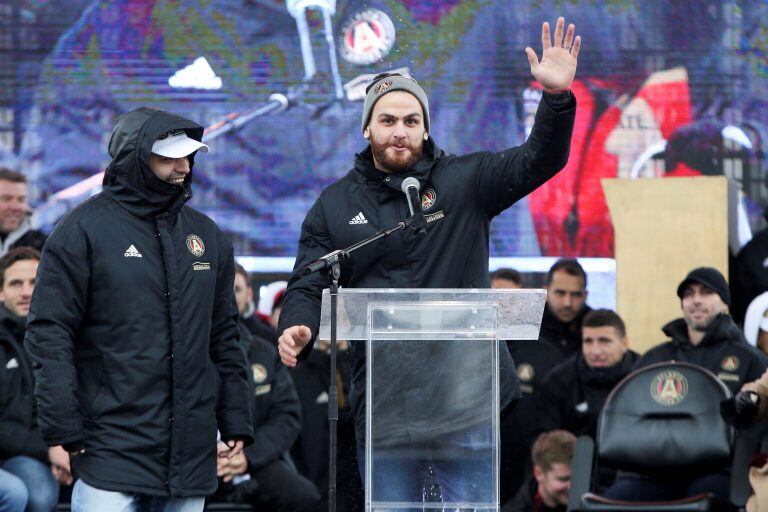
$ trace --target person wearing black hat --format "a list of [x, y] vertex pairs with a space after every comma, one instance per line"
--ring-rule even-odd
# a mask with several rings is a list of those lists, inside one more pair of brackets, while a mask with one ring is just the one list
[[[644, 354], [636, 364], [636, 368], [671, 360], [692, 363], [711, 371], [735, 394], [747, 383], [758, 379], [768, 366], [768, 358], [761, 352], [747, 343], [741, 331], [729, 314], [730, 294], [728, 285], [724, 277], [716, 268], [701, 267], [692, 270], [678, 286], [677, 294], [680, 299], [683, 317], [672, 321], [663, 327], [663, 332], [672, 339], [653, 348]], [[683, 473], [675, 482], [647, 475], [622, 475], [604, 495], [610, 498], [640, 501], [647, 500], [667, 500], [684, 498], [703, 492], [712, 492], [718, 499], [728, 500], [730, 478], [726, 469], [720, 472], [695, 475]]]
[[666, 324], [661, 330], [672, 339], [646, 352], [637, 363], [638, 368], [659, 362], [671, 360], [684, 361], [699, 365], [713, 372], [735, 393], [739, 391], [742, 385], [758, 378], [768, 366], [768, 358], [746, 342], [741, 331], [729, 314], [731, 297], [728, 285], [724, 277], [717, 269], [710, 267], [700, 267], [691, 271], [676, 289], [681, 302], [683, 317]]

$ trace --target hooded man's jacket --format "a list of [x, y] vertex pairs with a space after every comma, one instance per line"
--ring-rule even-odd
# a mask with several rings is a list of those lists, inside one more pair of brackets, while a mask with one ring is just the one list
[[211, 219], [184, 205], [190, 197], [191, 172], [181, 187], [159, 180], [148, 166], [152, 143], [164, 132], [181, 129], [198, 141], [204, 132], [199, 125], [161, 110], [142, 108], [120, 116], [108, 147], [112, 160], [105, 174], [103, 192], [74, 209], [61, 220], [44, 247], [29, 315], [26, 343], [34, 361], [40, 427], [48, 445], [62, 444], [71, 451], [84, 446], [85, 452], [72, 458], [75, 471], [87, 484], [105, 490], [180, 497], [207, 495], [216, 489], [216, 446], [217, 426], [224, 439], [239, 438], [250, 442], [252, 429], [245, 354], [239, 344], [233, 288], [233, 250], [230, 242]]

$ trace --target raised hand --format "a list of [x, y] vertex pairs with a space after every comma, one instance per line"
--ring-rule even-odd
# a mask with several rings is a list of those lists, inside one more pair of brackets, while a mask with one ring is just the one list
[[574, 37], [576, 27], [570, 23], [563, 37], [565, 22], [564, 17], [559, 17], [556, 24], [554, 42], [551, 39], [549, 22], [544, 22], [542, 26], [542, 38], [543, 52], [541, 61], [539, 61], [536, 53], [530, 46], [525, 49], [530, 65], [532, 74], [547, 92], [555, 93], [569, 90], [577, 68], [577, 59], [581, 44], [581, 36]]

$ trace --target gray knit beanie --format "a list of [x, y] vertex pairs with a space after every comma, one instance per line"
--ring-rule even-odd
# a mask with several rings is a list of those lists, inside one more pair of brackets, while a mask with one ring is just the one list
[[413, 95], [421, 104], [424, 114], [424, 121], [425, 129], [429, 132], [430, 125], [428, 99], [427, 95], [415, 79], [396, 74], [382, 74], [377, 76], [374, 80], [368, 87], [362, 114], [362, 125], [361, 130], [364, 132], [369, 122], [372, 111], [375, 104], [383, 95], [395, 91], [404, 91]]

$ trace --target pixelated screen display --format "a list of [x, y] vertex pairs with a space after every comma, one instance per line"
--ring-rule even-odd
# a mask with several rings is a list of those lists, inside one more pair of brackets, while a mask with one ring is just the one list
[[[362, 89], [373, 74], [397, 68], [419, 80], [430, 97], [431, 134], [439, 147], [454, 155], [483, 150], [499, 151], [525, 141], [542, 92], [531, 78], [524, 48], [529, 45], [541, 53], [541, 22], [563, 15], [584, 39], [574, 91], [578, 109], [569, 162], [561, 174], [493, 220], [490, 253], [498, 257], [560, 256], [613, 257], [613, 234], [600, 180], [609, 176], [634, 178], [726, 174], [740, 182], [746, 195], [742, 204], [755, 225], [765, 204], [763, 147], [768, 136], [768, 52], [768, 8], [765, 1], [691, 1], [341, 0], [317, 0], [310, 10], [297, 10], [297, 2], [277, 0], [165, 0], [39, 1], [14, 2], [0, 14], [20, 28], [14, 40], [1, 43], [13, 49], [16, 94], [4, 103], [13, 107], [13, 140], [0, 150], [0, 160], [17, 165], [28, 174], [38, 222], [50, 228], [61, 214], [94, 189], [83, 180], [102, 172], [109, 160], [106, 148], [117, 115], [140, 106], [155, 106], [182, 114], [209, 128], [206, 136], [212, 152], [195, 159], [192, 205], [210, 215], [234, 240], [237, 256], [294, 257], [302, 220], [322, 189], [352, 169], [354, 156], [366, 147], [361, 132]], [[34, 52], [23, 45], [39, 31]], [[80, 182], [79, 190], [59, 193]]]

